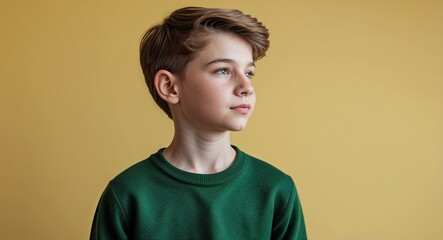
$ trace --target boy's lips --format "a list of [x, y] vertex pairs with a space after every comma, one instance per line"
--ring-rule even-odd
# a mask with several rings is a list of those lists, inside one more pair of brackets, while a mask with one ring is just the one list
[[229, 108], [237, 112], [242, 113], [247, 113], [249, 112], [251, 108], [250, 104], [242, 104], [232, 107]]

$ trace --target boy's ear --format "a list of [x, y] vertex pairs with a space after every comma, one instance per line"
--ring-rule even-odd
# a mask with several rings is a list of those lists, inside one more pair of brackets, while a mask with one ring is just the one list
[[176, 81], [177, 81], [177, 77], [173, 74], [167, 70], [161, 69], [156, 74], [154, 78], [154, 86], [159, 96], [160, 97], [168, 103], [172, 104], [176, 104], [179, 100], [178, 95]]

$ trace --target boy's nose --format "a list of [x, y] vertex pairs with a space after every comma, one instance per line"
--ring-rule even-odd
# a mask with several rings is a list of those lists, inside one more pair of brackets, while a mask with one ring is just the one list
[[240, 95], [244, 96], [248, 96], [253, 94], [254, 93], [254, 89], [252, 87], [251, 85], [251, 87], [243, 89], [240, 94]]
[[248, 96], [253, 94], [254, 93], [254, 89], [252, 85], [251, 81], [248, 77], [244, 76], [239, 76], [238, 79], [238, 84], [235, 90], [236, 95], [241, 96]]

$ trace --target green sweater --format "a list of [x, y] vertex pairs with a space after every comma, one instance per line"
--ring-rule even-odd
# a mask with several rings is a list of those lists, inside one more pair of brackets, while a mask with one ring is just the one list
[[227, 169], [221, 172], [213, 174], [196, 174], [180, 170], [172, 165], [163, 157], [161, 149], [147, 159], [136, 164], [121, 173], [110, 182], [102, 195], [95, 214], [90, 239], [116, 239], [120, 240], [129, 239], [201, 239], [208, 240], [212, 239], [229, 240], [239, 239], [243, 240], [270, 239], [307, 239], [302, 210], [295, 186], [291, 177], [265, 162], [250, 156], [235, 147], [237, 155], [234, 163]]

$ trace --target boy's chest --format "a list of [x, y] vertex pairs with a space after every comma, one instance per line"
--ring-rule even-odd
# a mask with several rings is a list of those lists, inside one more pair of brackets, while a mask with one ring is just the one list
[[134, 239], [270, 239], [274, 212], [274, 202], [272, 198], [263, 192], [249, 189], [223, 188], [215, 189], [196, 188], [182, 189], [167, 188], [160, 192], [157, 191], [156, 196], [151, 196], [134, 201], [135, 205], [132, 209], [131, 220], [133, 227]]

